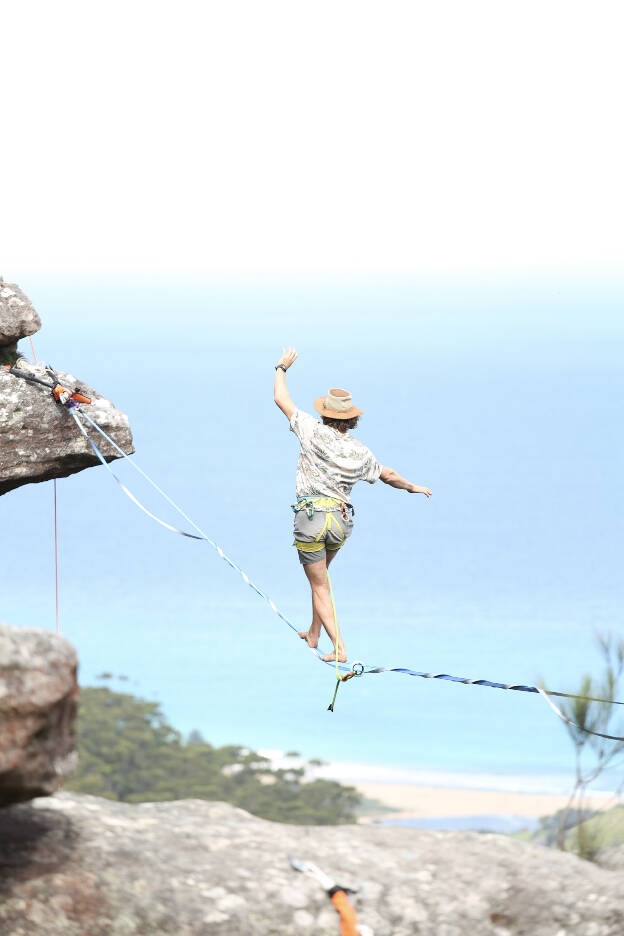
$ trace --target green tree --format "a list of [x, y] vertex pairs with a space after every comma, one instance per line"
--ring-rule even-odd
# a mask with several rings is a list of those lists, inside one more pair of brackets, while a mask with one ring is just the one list
[[[595, 732], [605, 735], [624, 736], [624, 728], [617, 726], [618, 711], [617, 698], [624, 671], [624, 640], [617, 641], [611, 633], [595, 636], [603, 660], [604, 670], [600, 678], [595, 679], [588, 675], [583, 676], [576, 698], [567, 701], [561, 705], [561, 710], [568, 720], [565, 725], [574, 747], [575, 763], [574, 782], [567, 805], [560, 813], [557, 831], [557, 846], [564, 851], [567, 843], [571, 840], [578, 855], [589, 860], [594, 858], [602, 845], [586, 820], [591, 814], [587, 807], [586, 801], [588, 788], [605, 771], [618, 766], [618, 757], [624, 750], [624, 742], [609, 740], [590, 733]], [[573, 826], [573, 833], [568, 832]]]
[[127, 802], [157, 801], [191, 798], [226, 801], [264, 818], [290, 823], [331, 824], [353, 822], [360, 797], [353, 788], [321, 779], [306, 783], [303, 768], [272, 770], [268, 760], [250, 749], [232, 745], [216, 748], [204, 741], [199, 731], [191, 732], [187, 742], [166, 722], [158, 703], [147, 701], [126, 693], [117, 693], [105, 687], [82, 688], [78, 724], [78, 769], [65, 788]]

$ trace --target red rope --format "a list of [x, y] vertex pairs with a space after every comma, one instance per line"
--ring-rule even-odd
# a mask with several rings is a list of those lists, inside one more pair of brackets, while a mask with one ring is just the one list
[[[54, 479], [54, 542], [55, 564], [55, 603], [56, 625], [56, 631], [58, 634], [60, 630], [59, 619], [59, 582], [58, 559], [58, 520], [57, 497], [57, 490], [56, 479]], [[30, 343], [35, 364], [39, 362], [38, 361], [32, 337], [29, 336]]]
[[59, 585], [58, 562], [58, 526], [57, 503], [57, 488], [56, 479], [54, 479], [54, 535], [55, 557], [55, 594], [56, 616], [56, 632], [59, 633]]

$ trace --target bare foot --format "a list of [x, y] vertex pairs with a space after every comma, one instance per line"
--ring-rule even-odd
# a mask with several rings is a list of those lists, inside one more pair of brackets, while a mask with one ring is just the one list
[[310, 631], [298, 631], [300, 638], [306, 641], [309, 647], [313, 649], [316, 649], [318, 645], [318, 636], [311, 635]]
[[[322, 656], [322, 660], [326, 662], [335, 662], [336, 658], [336, 654], [335, 649], [330, 653], [328, 653]], [[347, 657], [346, 650], [343, 648], [339, 648], [338, 655], [338, 662], [347, 662]]]

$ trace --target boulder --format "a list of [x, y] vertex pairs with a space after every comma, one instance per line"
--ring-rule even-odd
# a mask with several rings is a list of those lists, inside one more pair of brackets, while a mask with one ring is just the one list
[[339, 919], [320, 884], [290, 868], [291, 856], [314, 862], [341, 885], [359, 889], [352, 899], [361, 923], [373, 928], [375, 936], [462, 936], [472, 933], [482, 936], [620, 936], [624, 931], [624, 902], [619, 875], [563, 853], [498, 835], [376, 826], [303, 827], [267, 822], [224, 803], [193, 800], [132, 805], [64, 792], [49, 799], [0, 810], [0, 932], [13, 936], [106, 936], [110, 934], [204, 936], [339, 936]]
[[[0, 366], [0, 495], [25, 484], [63, 477], [100, 463], [88, 442], [79, 431], [67, 407], [55, 401], [50, 389], [17, 376]], [[128, 455], [134, 451], [128, 417], [92, 388], [66, 372], [59, 371], [58, 375], [62, 385], [73, 391], [78, 388], [92, 401], [90, 405], [82, 404], [85, 411]], [[107, 461], [122, 457], [99, 433], [87, 426], [89, 432]], [[49, 382], [50, 378], [44, 366], [29, 365], [21, 361], [19, 371]]]
[[0, 624], [0, 806], [51, 794], [59, 788], [65, 778], [72, 773], [75, 765], [75, 721], [77, 701], [77, 657], [73, 646], [59, 635], [44, 630], [10, 627]]
[[37, 332], [41, 327], [41, 322], [39, 317], [28, 298], [17, 285], [6, 283], [0, 276], [0, 346], [13, 344], [21, 339]]

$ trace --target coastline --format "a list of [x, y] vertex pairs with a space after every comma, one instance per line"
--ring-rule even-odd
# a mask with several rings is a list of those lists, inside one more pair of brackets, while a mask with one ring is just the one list
[[[417, 784], [356, 780], [349, 783], [367, 800], [375, 800], [391, 810], [384, 818], [391, 820], [500, 815], [537, 819], [542, 816], [552, 814], [566, 805], [569, 796], [559, 794], [477, 789], [453, 787], [422, 786]], [[597, 809], [609, 809], [618, 802], [618, 798], [611, 792], [593, 793], [589, 799], [591, 807]], [[359, 821], [364, 822], [379, 821], [380, 815], [372, 808], [369, 815], [363, 815]]]
[[[454, 771], [341, 761], [321, 763], [307, 762], [299, 755], [286, 754], [279, 749], [261, 749], [258, 753], [267, 758], [273, 769], [304, 769], [307, 782], [317, 779], [332, 780], [353, 787], [364, 799], [357, 821], [363, 823], [380, 822], [399, 823], [422, 820], [477, 820], [475, 827], [483, 828], [483, 819], [500, 820], [497, 825], [521, 824], [525, 818], [528, 826], [535, 826], [540, 817], [554, 814], [569, 803], [571, 778], [569, 773], [487, 772], [464, 770]], [[597, 810], [606, 810], [623, 803], [623, 797], [608, 789], [591, 789], [586, 796], [586, 807]], [[463, 827], [471, 827], [465, 821]]]

